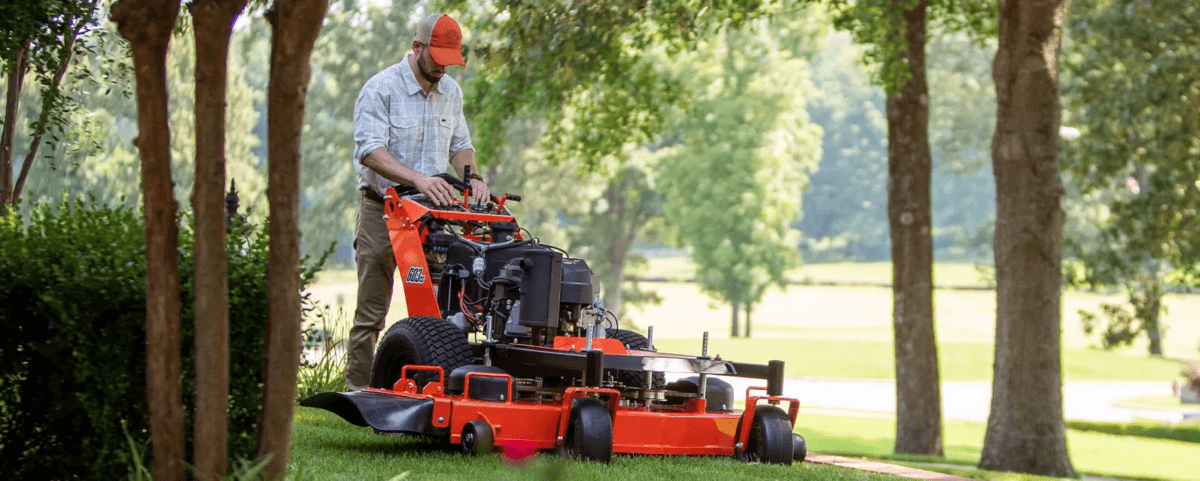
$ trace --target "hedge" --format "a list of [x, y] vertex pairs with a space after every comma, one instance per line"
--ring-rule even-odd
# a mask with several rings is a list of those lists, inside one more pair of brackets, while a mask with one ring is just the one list
[[[140, 213], [124, 207], [108, 207], [76, 199], [55, 209], [45, 206], [36, 208], [25, 218], [11, 211], [0, 220], [0, 325], [0, 428], [0, 471], [8, 479], [112, 479], [128, 472], [132, 455], [125, 432], [142, 446], [148, 441], [147, 424], [145, 350], [145, 254], [144, 227]], [[235, 219], [227, 242], [230, 321], [229, 457], [232, 463], [252, 457], [257, 443], [256, 424], [261, 405], [267, 306], [267, 230]], [[189, 413], [194, 405], [193, 298], [192, 231], [185, 217], [180, 228], [179, 259], [182, 309], [181, 318], [183, 405]], [[304, 284], [308, 283], [320, 265], [304, 268]], [[190, 457], [192, 429], [190, 415], [186, 427]]]

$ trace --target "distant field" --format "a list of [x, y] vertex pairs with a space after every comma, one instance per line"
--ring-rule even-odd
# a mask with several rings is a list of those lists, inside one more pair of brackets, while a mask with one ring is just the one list
[[[711, 339], [709, 349], [710, 355], [720, 354], [722, 358], [745, 362], [765, 363], [770, 360], [784, 360], [787, 377], [894, 379], [894, 353], [891, 341], [857, 341], [833, 339], [785, 338], [733, 339]], [[1064, 352], [1064, 381], [1166, 381], [1178, 377], [1179, 367], [1175, 361], [1093, 350], [1069, 349]], [[993, 346], [989, 344], [970, 344], [941, 342], [938, 351], [942, 381], [987, 381], [992, 377]], [[654, 341], [659, 350], [673, 353], [700, 354], [700, 342], [696, 340], [667, 339]]]
[[[892, 282], [891, 262], [875, 262], [863, 263], [843, 262], [837, 263], [805, 264], [798, 268], [788, 272], [787, 276], [792, 282], [813, 283], [822, 283], [829, 282], [883, 284]], [[979, 266], [969, 263], [936, 263], [934, 270], [934, 281], [936, 286], [990, 286], [993, 269], [989, 266]], [[694, 277], [694, 268], [691, 260], [685, 257], [668, 257], [664, 258], [650, 258], [645, 277], [659, 277], [674, 280], [685, 280]]]

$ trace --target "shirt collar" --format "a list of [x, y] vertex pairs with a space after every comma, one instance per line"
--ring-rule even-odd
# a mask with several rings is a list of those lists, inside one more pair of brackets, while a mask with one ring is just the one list
[[[400, 75], [404, 82], [408, 95], [415, 95], [422, 91], [420, 84], [411, 67], [408, 58], [411, 54], [406, 55], [404, 61], [399, 64]], [[434, 89], [440, 94], [444, 94], [443, 87], [443, 82], [439, 80]]]

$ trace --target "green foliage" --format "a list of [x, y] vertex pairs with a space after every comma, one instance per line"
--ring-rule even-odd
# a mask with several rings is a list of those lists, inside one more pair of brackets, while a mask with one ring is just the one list
[[798, 261], [795, 248], [799, 234], [789, 226], [799, 213], [798, 198], [816, 161], [820, 133], [804, 112], [805, 97], [812, 91], [805, 62], [780, 49], [768, 22], [758, 21], [703, 43], [681, 66], [680, 78], [690, 78], [694, 96], [693, 106], [677, 127], [682, 146], [666, 160], [663, 181], [667, 202], [665, 210], [668, 223], [678, 230], [678, 241], [690, 248], [697, 267], [697, 277], [704, 291], [727, 303], [752, 305], [758, 302], [769, 285], [783, 283], [785, 271]]
[[904, 11], [926, 5], [928, 17], [931, 24], [943, 27], [949, 31], [968, 32], [979, 40], [994, 37], [996, 29], [995, 16], [996, 7], [995, 0], [907, 0], [903, 1], [885, 0], [832, 0], [830, 4], [834, 13], [834, 26], [851, 33], [857, 43], [868, 46], [862, 58], [865, 63], [877, 67], [873, 72], [873, 83], [883, 87], [889, 96], [896, 95], [911, 76], [910, 68], [904, 58], [906, 25], [903, 15]]
[[347, 333], [345, 329], [336, 330], [334, 326], [346, 326], [344, 312], [340, 310], [334, 315], [332, 308], [313, 300], [310, 293], [305, 293], [301, 298], [303, 319], [302, 326], [303, 346], [297, 380], [297, 399], [302, 399], [321, 392], [335, 392], [345, 390], [344, 375], [347, 355], [345, 347]]
[[1195, 239], [1200, 201], [1200, 164], [1194, 161], [1200, 154], [1200, 70], [1200, 49], [1195, 40], [1200, 32], [1200, 6], [1184, 0], [1145, 2], [1129, 0], [1083, 0], [1073, 3], [1068, 25], [1069, 39], [1064, 57], [1064, 124], [1077, 130], [1079, 137], [1064, 142], [1062, 164], [1078, 201], [1068, 206], [1080, 221], [1072, 225], [1078, 234], [1065, 237], [1065, 252], [1083, 267], [1073, 274], [1074, 283], [1098, 286], [1123, 286], [1129, 293], [1136, 322], [1122, 323], [1119, 316], [1108, 331], [1126, 337], [1149, 333], [1153, 349], [1159, 329], [1157, 303], [1167, 284], [1193, 281], [1200, 265], [1200, 243]]
[[18, 51], [27, 48], [26, 61], [37, 83], [41, 100], [41, 107], [38, 114], [32, 117], [31, 129], [37, 135], [56, 127], [56, 135], [65, 133], [65, 115], [70, 108], [78, 107], [71, 94], [66, 93], [53, 79], [56, 71], [74, 55], [88, 52], [87, 44], [75, 40], [100, 27], [101, 4], [96, 0], [27, 0], [14, 2], [4, 2], [0, 7], [0, 27], [6, 34], [0, 40], [0, 62], [5, 78], [10, 74], [10, 69]]
[[[0, 329], [9, 334], [0, 341], [0, 403], [0, 470], [13, 479], [107, 478], [124, 471], [131, 461], [124, 428], [139, 442], [146, 439], [145, 278], [144, 230], [140, 215], [131, 209], [75, 200], [63, 202], [56, 212], [47, 206], [35, 208], [25, 220], [14, 213], [0, 219], [0, 270], [7, 273], [0, 281]], [[265, 228], [235, 223], [227, 244], [230, 312], [229, 459], [252, 458], [256, 445], [256, 424], [261, 405], [263, 361], [266, 329], [266, 280], [267, 244]], [[180, 233], [180, 270], [182, 310], [183, 406], [192, 406], [195, 385], [192, 319], [194, 315], [191, 231], [185, 223]], [[305, 283], [315, 274], [315, 265], [303, 269]]]
[[886, 207], [886, 144], [886, 118], [883, 93], [869, 82], [868, 74], [856, 60], [862, 49], [851, 42], [846, 34], [830, 34], [821, 41], [821, 47], [812, 62], [814, 91], [806, 102], [813, 122], [823, 129], [821, 161], [810, 179], [810, 187], [803, 192], [803, 216], [795, 226], [805, 234], [800, 247], [807, 262], [825, 262], [850, 259], [865, 261], [889, 259], [890, 253]]
[[1182, 441], [1192, 443], [1200, 443], [1200, 425], [1192, 424], [1186, 424], [1170, 425], [1159, 422], [1149, 421], [1144, 421], [1129, 423], [1118, 423], [1089, 421], [1067, 420], [1067, 428], [1079, 431], [1104, 433], [1114, 435]]
[[587, 215], [583, 216], [578, 230], [572, 241], [572, 249], [579, 256], [588, 260], [589, 267], [600, 277], [605, 307], [620, 315], [628, 305], [656, 304], [662, 300], [654, 291], [645, 290], [633, 278], [648, 265], [645, 257], [632, 252], [635, 244], [656, 228], [661, 229], [664, 197], [657, 187], [657, 176], [664, 157], [670, 150], [629, 149], [628, 159], [621, 162], [620, 170], [608, 181], [603, 193], [590, 201]]
[[[890, 246], [886, 213], [887, 138], [883, 91], [870, 83], [868, 70], [856, 61], [865, 48], [854, 44], [846, 33], [835, 32], [825, 36], [812, 64], [814, 91], [807, 104], [812, 119], [824, 132], [820, 164], [803, 196], [804, 215], [796, 225], [804, 234], [800, 247], [807, 262], [889, 260]], [[979, 259], [984, 251], [990, 252], [990, 221], [994, 216], [994, 186], [990, 166], [990, 142], [995, 119], [995, 103], [990, 74], [990, 51], [994, 46], [980, 46], [967, 35], [945, 32], [930, 38], [927, 70], [930, 89], [930, 146], [934, 165], [931, 182], [935, 255], [940, 259]]]
[[[356, 186], [359, 177], [352, 167], [355, 144], [353, 137], [353, 110], [358, 93], [369, 78], [403, 59], [410, 50], [414, 27], [412, 15], [418, 2], [412, 0], [394, 0], [381, 9], [379, 3], [362, 0], [332, 1], [311, 59], [312, 75], [307, 95], [302, 143], [302, 202], [301, 229], [304, 248], [311, 253], [322, 251], [332, 244], [337, 245], [333, 261], [346, 265], [353, 263], [352, 249], [354, 218], [360, 196]], [[270, 29], [266, 22], [256, 18], [251, 20], [249, 31], [236, 34], [236, 42], [248, 66], [252, 66], [269, 53]], [[267, 85], [265, 68], [252, 68], [247, 71], [248, 83], [255, 92], [265, 92]], [[266, 111], [266, 97], [257, 93], [254, 98], [260, 112]], [[260, 134], [265, 138], [266, 118], [262, 115], [257, 121]], [[455, 67], [449, 74], [461, 83], [463, 77]], [[255, 150], [262, 159], [266, 157], [265, 144]]]
[[646, 56], [652, 49], [666, 48], [674, 55], [716, 25], [735, 27], [746, 21], [773, 12], [773, 2], [766, 0], [668, 0], [664, 1], [620, 0], [601, 2], [522, 1], [510, 0], [480, 5], [460, 0], [449, 2], [453, 8], [464, 10], [463, 24], [474, 34], [469, 38], [471, 61], [483, 63], [478, 76], [468, 83], [467, 116], [475, 121], [474, 143], [486, 163], [503, 143], [506, 120], [529, 114], [544, 115], [547, 121], [546, 150], [551, 161], [568, 160], [595, 167], [604, 157], [619, 154], [626, 144], [650, 140], [662, 127], [671, 107], [684, 99], [679, 83], [657, 71]]

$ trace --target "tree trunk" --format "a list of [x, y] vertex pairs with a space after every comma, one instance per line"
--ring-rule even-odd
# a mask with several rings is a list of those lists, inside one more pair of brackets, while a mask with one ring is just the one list
[[185, 479], [184, 462], [184, 415], [181, 397], [180, 295], [177, 262], [178, 228], [176, 222], [170, 161], [166, 71], [166, 52], [179, 10], [179, 0], [121, 0], [112, 7], [112, 19], [117, 23], [120, 34], [130, 42], [135, 67], [139, 131], [136, 144], [140, 152], [146, 238], [147, 278], [147, 401], [149, 407], [154, 479], [161, 481]]
[[27, 69], [28, 62], [25, 56], [29, 51], [30, 40], [26, 40], [17, 50], [7, 72], [8, 80], [3, 129], [0, 133], [0, 215], [5, 215], [13, 193], [12, 181], [12, 174], [14, 165], [13, 146], [17, 124], [17, 117], [24, 76]]
[[746, 303], [745, 308], [746, 313], [745, 332], [745, 337], [750, 339], [751, 335], [751, 325], [752, 303]]
[[263, 408], [260, 423], [257, 458], [271, 457], [262, 475], [269, 479], [279, 478], [286, 472], [290, 443], [300, 345], [299, 253], [300, 249], [299, 210], [301, 139], [306, 94], [311, 72], [309, 61], [328, 6], [327, 0], [278, 0], [266, 15], [272, 26], [272, 46], [268, 92], [269, 203], [268, 312], [268, 330]]
[[246, 5], [246, 0], [196, 0], [188, 6], [192, 16], [196, 50], [195, 85], [196, 167], [192, 202], [195, 216], [195, 303], [196, 401], [195, 411], [194, 460], [197, 480], [220, 480], [227, 472], [227, 411], [229, 387], [229, 337], [225, 210], [224, 206], [227, 67], [232, 24]]
[[929, 102], [925, 71], [926, 18], [927, 0], [922, 0], [912, 8], [903, 12], [904, 26], [905, 59], [910, 70], [910, 77], [895, 97], [887, 98], [888, 136], [888, 206], [893, 278], [894, 308], [893, 312], [897, 414], [895, 452], [941, 456], [943, 452], [939, 369], [933, 317], [931, 214], [930, 188], [931, 157], [928, 139]]
[[1145, 328], [1149, 342], [1149, 354], [1152, 356], [1163, 356], [1162, 337], [1162, 329], [1160, 325], [1161, 302], [1163, 294], [1162, 281], [1157, 272], [1152, 272], [1150, 279], [1149, 286], [1146, 293], [1145, 322]]
[[739, 337], [739, 328], [738, 317], [739, 313], [740, 301], [735, 300], [731, 302], [731, 333], [730, 337], [735, 338]]
[[997, 197], [997, 214], [994, 239], [997, 291], [996, 343], [991, 407], [980, 464], [982, 469], [1067, 477], [1076, 476], [1066, 449], [1062, 400], [1060, 319], [1061, 247], [1064, 216], [1060, 203], [1063, 192], [1058, 163], [1058, 137], [1060, 106], [1058, 95], [1058, 52], [1068, 0], [1021, 1], [1003, 0], [999, 2], [999, 45], [992, 68], [998, 105], [992, 155]]
[[611, 276], [604, 296], [605, 308], [612, 313], [619, 319], [622, 311], [622, 292], [625, 262], [629, 246], [625, 241], [626, 237], [623, 231], [628, 207], [628, 199], [618, 190], [619, 182], [610, 183], [607, 196], [609, 207], [615, 214], [614, 228], [619, 232], [612, 233], [612, 240], [606, 253]]

